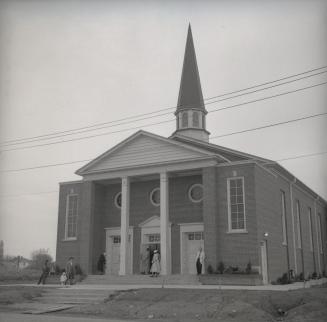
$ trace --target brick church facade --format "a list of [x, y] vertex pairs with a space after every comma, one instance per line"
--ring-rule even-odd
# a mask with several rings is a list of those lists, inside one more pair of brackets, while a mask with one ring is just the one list
[[209, 133], [206, 128], [206, 114], [191, 31], [189, 26], [181, 82], [176, 113], [176, 131], [168, 138], [143, 131], [139, 131], [84, 166], [76, 172], [83, 180], [60, 183], [56, 261], [63, 268], [69, 256], [73, 256], [86, 274], [95, 274], [97, 261], [101, 253], [105, 252], [107, 261], [106, 274], [140, 274], [140, 254], [146, 248], [159, 249], [161, 260], [161, 274], [195, 274], [195, 255], [201, 245], [206, 255], [203, 273], [211, 266], [215, 271], [219, 262], [244, 269], [250, 261], [253, 269], [262, 276], [263, 283], [269, 283], [291, 269], [296, 274], [310, 275], [314, 272], [321, 275], [326, 269], [327, 260], [326, 253], [326, 202], [313, 191], [276, 162], [209, 143]]

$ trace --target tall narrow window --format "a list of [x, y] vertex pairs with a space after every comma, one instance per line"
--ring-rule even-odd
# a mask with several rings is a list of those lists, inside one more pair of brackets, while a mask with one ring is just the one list
[[301, 238], [302, 240], [301, 233], [301, 229], [300, 212], [300, 204], [298, 200], [297, 199], [296, 206], [296, 217], [297, 233], [297, 240], [298, 248], [302, 248], [302, 243]]
[[199, 116], [198, 112], [194, 112], [193, 111], [192, 116], [193, 127], [197, 127], [198, 129], [199, 125]]
[[78, 204], [78, 196], [74, 194], [75, 195], [68, 195], [67, 197], [66, 212], [66, 217], [65, 238], [67, 239], [75, 239], [77, 236], [77, 224], [78, 208], [77, 210]]
[[185, 112], [183, 113], [182, 114], [182, 128], [187, 128], [188, 126], [188, 114], [189, 113]]
[[310, 250], [312, 253], [313, 249], [313, 239], [312, 222], [312, 212], [310, 207], [308, 207], [308, 215], [309, 231], [309, 238]]
[[286, 209], [285, 196], [285, 192], [283, 191], [281, 191], [281, 211], [282, 229], [282, 235], [283, 239], [282, 243], [283, 245], [287, 245], [287, 241], [286, 220]]
[[323, 250], [322, 243], [323, 245], [322, 238], [321, 223], [321, 216], [322, 215], [318, 214], [318, 219], [317, 217], [318, 225], [318, 236], [319, 246], [319, 250], [320, 254], [323, 254]]
[[228, 178], [227, 182], [228, 194], [228, 213], [229, 231], [234, 232], [242, 231], [246, 231], [245, 209], [244, 198], [244, 177], [239, 177], [237, 178]]

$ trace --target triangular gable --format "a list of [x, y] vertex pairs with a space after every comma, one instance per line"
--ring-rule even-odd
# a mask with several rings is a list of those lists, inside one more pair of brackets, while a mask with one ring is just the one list
[[213, 153], [222, 158], [224, 158], [230, 162], [252, 160], [265, 163], [269, 163], [273, 161], [243, 152], [235, 150], [214, 144], [201, 141], [191, 138], [193, 139], [180, 135], [175, 135], [170, 138], [180, 142], [186, 143], [193, 146], [202, 148]]
[[[142, 166], [180, 161], [201, 159], [211, 157], [215, 157], [215, 154], [204, 149], [179, 142], [169, 139], [147, 132], [141, 130], [98, 157], [83, 167], [76, 171], [76, 174], [82, 175], [87, 173], [94, 172], [126, 168]], [[220, 161], [226, 162], [225, 158]]]
[[146, 228], [155, 227], [159, 227], [160, 225], [160, 217], [158, 216], [155, 216], [151, 217], [139, 224], [139, 227]]

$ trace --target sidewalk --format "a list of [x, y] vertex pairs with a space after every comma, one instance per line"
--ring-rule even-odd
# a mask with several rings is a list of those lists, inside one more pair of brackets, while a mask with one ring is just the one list
[[239, 290], [262, 291], [286, 291], [299, 289], [304, 288], [309, 288], [316, 285], [321, 285], [327, 283], [327, 278], [322, 278], [318, 280], [312, 280], [305, 282], [297, 282], [292, 284], [282, 285], [270, 285], [272, 284], [256, 286], [236, 285], [167, 285], [149, 284], [145, 285], [141, 284], [129, 284], [121, 285], [117, 284], [113, 285], [81, 284], [65, 287], [61, 287], [60, 285], [55, 285], [51, 284], [47, 285], [23, 284], [14, 284], [0, 285], [8, 287], [13, 286], [37, 287], [44, 288], [42, 287], [51, 288], [59, 288], [63, 290], [67, 289], [88, 290], [125, 290], [132, 289], [155, 288], [184, 289], [192, 289], [215, 290], [213, 289], [222, 290]]
[[12, 313], [6, 313], [0, 312], [0, 321], [5, 322], [45, 322], [43, 321], [52, 322], [96, 322], [94, 321], [101, 322], [124, 322], [133, 321], [131, 320], [110, 319], [106, 318], [102, 319], [103, 318], [85, 317], [76, 317], [64, 316], [42, 315], [32, 315]]

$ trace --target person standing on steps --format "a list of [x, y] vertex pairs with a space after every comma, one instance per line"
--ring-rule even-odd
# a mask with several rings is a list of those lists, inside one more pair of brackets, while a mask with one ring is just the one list
[[154, 252], [152, 260], [152, 264], [150, 272], [151, 273], [150, 277], [158, 277], [160, 273], [161, 268], [160, 267], [160, 261], [159, 254], [157, 250], [154, 250]]
[[97, 268], [100, 273], [100, 274], [104, 274], [105, 270], [106, 260], [105, 253], [102, 253], [99, 258], [99, 260], [98, 258]]
[[197, 275], [200, 275], [202, 273], [202, 269], [204, 265], [205, 254], [202, 248], [203, 247], [200, 247], [196, 255], [196, 263]]

